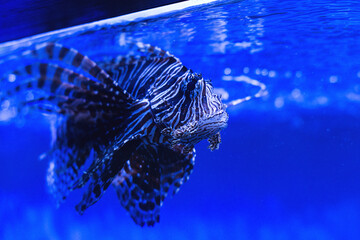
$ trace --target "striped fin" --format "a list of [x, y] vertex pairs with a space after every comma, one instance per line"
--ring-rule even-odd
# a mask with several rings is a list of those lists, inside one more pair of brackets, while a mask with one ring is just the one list
[[[133, 58], [141, 57], [152, 58], [156, 57], [160, 58], [175, 57], [174, 55], [156, 46], [150, 44], [146, 44], [141, 42], [135, 42], [131, 41], [126, 44], [126, 50], [128, 53], [127, 55], [123, 57], [119, 56], [117, 60], [124, 58], [125, 59], [130, 59], [130, 57], [135, 57]], [[179, 58], [176, 60], [180, 62]]]
[[73, 188], [77, 188], [82, 187], [85, 183], [89, 181], [88, 188], [84, 194], [82, 199], [80, 203], [76, 205], [76, 209], [81, 215], [89, 207], [98, 201], [111, 183], [116, 175], [123, 167], [126, 161], [139, 144], [139, 140], [135, 140], [133, 141], [129, 141], [125, 143], [124, 147], [118, 149], [112, 152], [108, 155], [104, 157], [101, 164], [92, 164], [89, 169], [89, 170], [84, 173], [80, 181], [76, 182]]
[[141, 42], [136, 42], [135, 45], [137, 49], [138, 52], [143, 53], [143, 55], [149, 58], [155, 58], [153, 57], [163, 58], [167, 58], [171, 57], [176, 59], [177, 62], [181, 63], [180, 60], [170, 53], [156, 46], [154, 46], [150, 44], [145, 44]]
[[117, 62], [112, 63], [106, 62], [100, 62], [99, 64], [103, 69], [107, 71], [117, 84], [131, 94], [135, 98], [139, 99], [144, 98], [150, 93], [149, 90], [153, 87], [159, 86], [165, 84], [171, 85], [174, 80], [173, 76], [177, 76], [179, 71], [184, 71], [188, 70], [174, 57], [158, 58], [160, 57], [151, 58], [139, 57], [141, 58], [123, 57]]
[[[66, 84], [60, 84], [62, 85], [59, 89], [66, 95], [54, 94], [36, 97], [32, 99], [27, 99], [22, 101], [17, 104], [17, 107], [20, 109], [25, 107], [29, 107], [41, 109], [45, 105], [53, 109], [51, 112], [63, 114], [74, 115], [75, 113], [79, 113], [83, 111], [90, 111], [91, 115], [95, 115], [96, 112], [109, 113], [114, 110], [118, 109], [118, 113], [120, 112], [119, 109], [121, 109], [123, 104], [116, 102], [112, 99], [103, 97], [107, 95], [95, 95], [89, 91], [80, 89], [76, 87]], [[23, 85], [18, 85], [17, 90], [23, 87], [28, 87], [28, 83]], [[16, 94], [16, 91], [12, 93], [8, 92], [8, 94], [3, 97], [7, 98], [13, 94]]]
[[35, 57], [41, 59], [47, 59], [59, 61], [63, 63], [73, 67], [78, 68], [89, 74], [102, 82], [111, 84], [112, 82], [107, 73], [97, 66], [98, 65], [86, 56], [82, 54], [77, 50], [72, 48], [68, 48], [58, 43], [47, 42], [45, 43], [36, 45], [35, 49], [27, 51], [22, 54], [25, 56], [30, 56]]
[[[53, 160], [52, 165], [57, 168], [52, 171], [53, 180], [54, 184], [49, 184], [51, 191], [55, 193], [56, 198], [61, 200], [65, 197], [69, 191], [82, 187], [88, 183], [87, 190], [83, 196], [82, 201], [75, 207], [80, 214], [87, 208], [99, 200], [112, 181], [132, 152], [138, 144], [136, 139], [141, 136], [142, 132], [146, 126], [139, 124], [134, 126], [130, 123], [137, 122], [136, 119], [127, 119], [126, 116], [136, 116], [140, 119], [145, 119], [151, 117], [148, 115], [132, 113], [122, 113], [118, 117], [121, 109], [115, 108], [108, 114], [115, 113], [106, 117], [102, 111], [99, 111], [101, 122], [95, 121], [91, 122], [92, 116], [77, 112], [69, 116], [66, 130], [60, 132], [59, 136], [53, 150], [55, 154], [51, 155]], [[91, 165], [79, 176], [80, 169], [91, 149], [96, 153]], [[139, 107], [149, 108], [148, 104], [138, 103]], [[90, 106], [86, 106], [83, 110], [88, 110]], [[137, 112], [142, 113], [138, 108]], [[132, 108], [133, 111], [137, 108]]]
[[133, 43], [129, 43], [129, 54], [124, 56], [110, 57], [106, 56], [103, 60], [98, 61], [98, 66], [105, 70], [119, 86], [127, 91], [135, 98], [140, 99], [146, 97], [149, 89], [156, 84], [158, 85], [165, 82], [173, 76], [175, 76], [179, 70], [187, 70], [182, 64], [178, 58], [166, 51], [152, 45], [139, 42]]
[[132, 154], [130, 158], [125, 164], [112, 183], [115, 188], [121, 204], [129, 213], [132, 218], [138, 225], [142, 226], [146, 225], [153, 226], [155, 222], [159, 222], [160, 216], [161, 199], [160, 178], [160, 170], [156, 148], [155, 148], [141, 144], [141, 146]]
[[[18, 69], [11, 73], [16, 77], [31, 78], [36, 78], [39, 80], [36, 82], [27, 81], [33, 84], [28, 87], [43, 89], [48, 91], [55, 92], [57, 87], [59, 83], [66, 83], [71, 84], [80, 88], [95, 91], [104, 91], [105, 85], [101, 83], [95, 81], [87, 77], [72, 70], [61, 67], [55, 64], [49, 63], [34, 63]], [[48, 85], [47, 86], [45, 80], [49, 80]], [[44, 89], [45, 86], [48, 89]]]
[[130, 100], [131, 96], [125, 91], [117, 87], [112, 78], [100, 67], [92, 60], [75, 49], [66, 47], [58, 43], [48, 42], [34, 46], [35, 49], [24, 52], [22, 56], [29, 56], [34, 57], [40, 59], [47, 59], [60, 62], [78, 69], [92, 76], [95, 80], [105, 84], [105, 87], [109, 89], [114, 91], [118, 91], [122, 98]]
[[[95, 176], [101, 175], [103, 180], [102, 191], [111, 183], [112, 177], [121, 169], [122, 165], [117, 165], [117, 159], [126, 148], [120, 148], [126, 141], [130, 142], [131, 137], [136, 136], [137, 126], [132, 126], [128, 117], [135, 114], [130, 113], [130, 109], [135, 110], [134, 101], [128, 93], [116, 85], [108, 75], [93, 62], [73, 49], [67, 49], [58, 44], [47, 43], [36, 47], [36, 50], [25, 53], [41, 60], [47, 59], [59, 61], [63, 64], [72, 66], [61, 67], [53, 63], [33, 63], [17, 70], [11, 74], [21, 78], [25, 78], [25, 81], [17, 81], [12, 84], [13, 88], [8, 92], [8, 96], [17, 95], [30, 90], [36, 90], [42, 94], [35, 95], [33, 99], [22, 102], [23, 105], [35, 107], [50, 112], [55, 112], [61, 114], [67, 114], [64, 125], [58, 125], [56, 141], [52, 150], [48, 155], [51, 161], [48, 173], [49, 189], [60, 203], [79, 182], [84, 183], [91, 178], [87, 199], [84, 194], [85, 205], [89, 206], [100, 197], [97, 191], [101, 183]], [[93, 148], [96, 153], [102, 153], [100, 149], [106, 149], [108, 146], [107, 154], [101, 155], [101, 161], [94, 160], [88, 172], [80, 176], [81, 168]], [[95, 80], [79, 73], [80, 70], [91, 75]], [[118, 142], [112, 141], [115, 136], [119, 137]], [[75, 71], [65, 67], [78, 67]], [[115, 167], [120, 168], [112, 173]], [[102, 160], [107, 164], [101, 165]], [[133, 127], [127, 130], [126, 127]], [[142, 115], [137, 117], [144, 118]]]
[[162, 190], [165, 194], [163, 195], [165, 196], [169, 193], [173, 195], [177, 193], [180, 189], [181, 185], [187, 181], [194, 168], [195, 162], [196, 153], [194, 148], [189, 149], [185, 146], [181, 144], [178, 144], [171, 149], [165, 148], [159, 151], [159, 155], [161, 170], [161, 180]]
[[67, 96], [49, 96], [45, 97], [41, 97], [21, 103], [20, 107], [29, 107], [40, 110], [48, 112], [54, 113], [71, 116], [75, 118], [79, 118], [78, 115], [81, 115], [81, 118], [88, 118], [85, 122], [89, 122], [94, 121], [93, 118], [100, 114], [104, 116], [107, 114], [111, 114], [111, 110], [117, 109], [116, 106], [110, 105], [107, 107], [102, 108], [101, 106], [87, 101], [85, 97], [84, 99], [78, 98], [71, 98]]
[[127, 110], [132, 111], [127, 115], [128, 117], [125, 121], [117, 122], [107, 131], [104, 128], [105, 139], [110, 139], [110, 141], [106, 143], [103, 149], [96, 151], [98, 152], [98, 156], [91, 165], [81, 177], [72, 187], [72, 189], [80, 188], [89, 182], [88, 189], [84, 195], [82, 200], [76, 207], [79, 213], [83, 213], [84, 210], [100, 199], [103, 193], [111, 183], [116, 175], [121, 169], [126, 161], [139, 144], [139, 139], [145, 136], [147, 128], [152, 120], [152, 116], [150, 112], [150, 106], [148, 101], [144, 100], [138, 102]]
[[[86, 77], [71, 70], [63, 68], [53, 64], [41, 63], [35, 63], [13, 72], [19, 76], [24, 77], [30, 80], [22, 81], [8, 90], [6, 95], [2, 96], [3, 99], [13, 96], [17, 96], [21, 93], [31, 90], [37, 90], [42, 91], [39, 98], [35, 93], [34, 100], [27, 100], [19, 104], [19, 107], [32, 104], [33, 108], [36, 103], [41, 103], [52, 104], [62, 109], [61, 113], [81, 111], [85, 109], [89, 110], [97, 108], [97, 111], [108, 111], [115, 108], [121, 109], [132, 104], [121, 98], [123, 97], [119, 91], [114, 91], [114, 89], [106, 89], [103, 84], [94, 81]], [[51, 112], [57, 112], [56, 110]]]
[[[80, 126], [70, 119], [68, 119], [61, 122], [56, 130], [56, 140], [50, 152], [46, 157], [50, 160], [47, 176], [48, 189], [55, 199], [58, 204], [64, 201], [71, 190], [70, 188], [79, 177], [79, 175], [83, 169], [83, 166], [88, 158], [92, 148], [90, 139], [91, 139], [90, 129], [84, 129], [86, 125]], [[80, 140], [85, 138], [89, 139], [87, 143]]]
[[165, 198], [169, 193], [174, 194], [179, 191], [180, 186], [188, 179], [192, 171], [194, 165], [195, 153], [183, 153], [183, 146], [178, 145], [176, 151], [165, 147], [147, 146], [143, 144], [134, 152], [126, 163], [124, 167], [113, 181], [113, 185], [117, 192], [117, 194], [122, 206], [128, 211], [134, 221], [141, 226], [147, 225], [152, 226], [160, 220], [160, 208]]
[[152, 120], [152, 116], [149, 109], [150, 109], [149, 102], [145, 100], [144, 101], [140, 101], [130, 108], [128, 110], [132, 112], [125, 114], [129, 117], [122, 122], [114, 121], [115, 125], [107, 130], [109, 131], [104, 131], [105, 136], [110, 139], [105, 149], [101, 149], [101, 154], [97, 160], [93, 162], [93, 163], [82, 177], [74, 187], [75, 188], [79, 188], [86, 184], [93, 174], [101, 168], [101, 165], [106, 165], [108, 161], [111, 161], [112, 156], [114, 152], [124, 147], [125, 144], [141, 137], [145, 137], [145, 135], [148, 125]]
[[[84, 210], [99, 200], [104, 192], [108, 187], [117, 173], [119, 172], [129, 155], [138, 144], [136, 138], [141, 136], [144, 126], [140, 124], [134, 126], [130, 123], [137, 122], [136, 119], [127, 119], [126, 116], [138, 117], [140, 119], [145, 119], [150, 117], [149, 115], [121, 112], [121, 109], [115, 108], [108, 113], [113, 115], [105, 115], [102, 108], [99, 111], [101, 122], [95, 121], [91, 122], [92, 116], [84, 114], [87, 112], [76, 112], [67, 119], [66, 129], [60, 128], [56, 143], [53, 149], [52, 160], [51, 166], [56, 169], [51, 171], [53, 184], [49, 184], [51, 191], [55, 194], [56, 198], [61, 200], [66, 196], [68, 192], [81, 187], [88, 183], [88, 188], [81, 201], [76, 208], [82, 214]], [[81, 171], [82, 175], [78, 176], [82, 165], [85, 161], [91, 149], [94, 149], [95, 157], [92, 161], [91, 165], [85, 171]], [[149, 109], [148, 104], [139, 103], [139, 108]], [[88, 105], [83, 108], [84, 111], [89, 109]], [[135, 111], [134, 107], [126, 111]], [[143, 113], [138, 108], [136, 112]]]

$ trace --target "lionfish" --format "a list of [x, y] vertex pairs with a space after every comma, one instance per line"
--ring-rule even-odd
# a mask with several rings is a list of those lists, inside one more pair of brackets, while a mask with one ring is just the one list
[[194, 145], [203, 139], [208, 138], [211, 150], [217, 149], [221, 141], [219, 132], [227, 126], [228, 115], [220, 97], [214, 93], [211, 82], [184, 66], [178, 58], [160, 48], [141, 43], [134, 43], [136, 54], [115, 57], [95, 63], [91, 59], [72, 48], [68, 48], [58, 43], [45, 43], [36, 46], [21, 55], [31, 57], [31, 63], [12, 72], [13, 76], [25, 78], [20, 83], [14, 82], [14, 86], [5, 93], [5, 99], [31, 91], [35, 92], [33, 98], [20, 101], [18, 108], [27, 107], [56, 115], [59, 120], [55, 127], [56, 136], [51, 149], [46, 155], [50, 162], [47, 177], [48, 187], [58, 203], [62, 202], [72, 190], [87, 186], [80, 203], [75, 208], [81, 214], [90, 206], [97, 202], [108, 187], [112, 184], [122, 205], [129, 213], [136, 224], [153, 226], [159, 219], [160, 209], [166, 196], [175, 194], [183, 183], [187, 181], [194, 167], [195, 153]]

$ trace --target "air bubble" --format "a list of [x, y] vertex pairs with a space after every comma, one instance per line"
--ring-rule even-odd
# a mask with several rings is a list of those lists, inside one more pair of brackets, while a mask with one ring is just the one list
[[267, 69], [263, 69], [261, 72], [262, 77], [263, 76], [267, 76], [268, 74], [268, 70]]
[[291, 95], [292, 99], [296, 101], [297, 102], [302, 102], [304, 101], [304, 97], [301, 92], [300, 89], [295, 88], [295, 89], [292, 90]]
[[318, 103], [316, 104], [323, 105], [324, 105], [328, 103], [328, 98], [324, 96], [319, 96], [321, 97], [317, 97], [315, 101]]
[[9, 108], [10, 106], [10, 101], [8, 100], [7, 100], [3, 101], [3, 103], [1, 105], [2, 110], [5, 110]]
[[227, 75], [231, 74], [231, 69], [229, 68], [225, 68], [224, 70], [224, 74]]
[[338, 77], [336, 76], [330, 76], [329, 81], [330, 83], [334, 83], [338, 82]]
[[301, 100], [300, 99], [302, 96], [301, 91], [299, 89], [295, 88], [291, 93], [292, 97], [297, 100]]
[[10, 82], [14, 82], [16, 79], [16, 75], [12, 74], [9, 74], [8, 77], [8, 81]]
[[346, 96], [349, 100], [356, 101], [360, 101], [360, 95], [355, 93], [350, 92], [350, 94], [349, 92]]
[[272, 78], [276, 76], [276, 72], [271, 70], [271, 72], [270, 70], [268, 75], [271, 79]]
[[282, 97], [277, 97], [274, 102], [275, 107], [278, 108], [282, 108], [284, 105], [284, 98]]

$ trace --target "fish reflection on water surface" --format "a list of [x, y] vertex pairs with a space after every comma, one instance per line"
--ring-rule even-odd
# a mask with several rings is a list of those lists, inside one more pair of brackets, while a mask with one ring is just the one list
[[[90, 206], [98, 201], [111, 183], [115, 189], [121, 204], [129, 213], [135, 222], [140, 225], [152, 225], [159, 220], [160, 209], [166, 196], [177, 192], [182, 184], [187, 181], [193, 169], [195, 157], [194, 145], [203, 139], [208, 138], [211, 150], [217, 149], [221, 141], [220, 132], [227, 124], [228, 116], [220, 97], [214, 93], [211, 82], [186, 67], [170, 53], [153, 46], [139, 43], [129, 45], [136, 53], [96, 62], [74, 49], [65, 47], [57, 43], [44, 43], [24, 52], [20, 57], [31, 58], [31, 64], [21, 67], [6, 74], [2, 81], [16, 77], [2, 97], [2, 101], [12, 101], [20, 113], [24, 108], [56, 115], [55, 127], [56, 137], [51, 149], [46, 156], [50, 161], [47, 178], [49, 189], [58, 203], [62, 202], [73, 189], [88, 187], [80, 203], [76, 206], [77, 212], [82, 213]], [[25, 97], [30, 91], [32, 98]]]

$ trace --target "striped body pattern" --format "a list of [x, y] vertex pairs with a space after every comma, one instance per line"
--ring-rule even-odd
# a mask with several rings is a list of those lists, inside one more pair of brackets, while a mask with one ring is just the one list
[[111, 185], [115, 188], [121, 204], [137, 224], [151, 226], [159, 221], [160, 208], [166, 196], [175, 194], [183, 183], [187, 181], [193, 169], [195, 158], [194, 145], [200, 141], [208, 138], [211, 150], [217, 149], [221, 141], [220, 132], [227, 124], [228, 116], [219, 96], [214, 94], [211, 82], [186, 67], [170, 53], [153, 46], [140, 43], [132, 43], [130, 47], [135, 50], [128, 55], [109, 58], [95, 62], [75, 49], [68, 48], [58, 43], [44, 43], [24, 52], [21, 57], [31, 59], [31, 63], [10, 72], [2, 80], [15, 76], [16, 80], [1, 98], [1, 102], [14, 97], [24, 96], [30, 91], [32, 98], [25, 97], [16, 103], [18, 109], [26, 108], [39, 111], [56, 116], [54, 131], [56, 136], [51, 149], [46, 156], [50, 161], [47, 177], [49, 189], [58, 203], [63, 202], [71, 191], [80, 188], [86, 189], [82, 199], [75, 209], [82, 214], [87, 208], [98, 201], [107, 188]]

